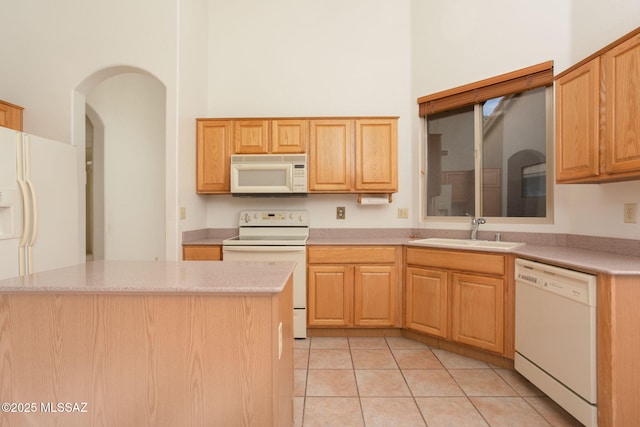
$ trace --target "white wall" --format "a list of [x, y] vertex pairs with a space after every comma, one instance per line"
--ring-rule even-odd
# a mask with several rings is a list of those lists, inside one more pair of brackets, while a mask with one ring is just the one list
[[[409, 24], [410, 0], [275, 0], [267, 2], [259, 0], [211, 0], [209, 63], [209, 117], [345, 116], [368, 115], [398, 116], [399, 162], [403, 166], [411, 163], [410, 29]], [[242, 199], [223, 196], [203, 196], [208, 206], [208, 227], [237, 227], [239, 210], [247, 208], [295, 208], [309, 209], [313, 227], [410, 227], [410, 220], [397, 218], [397, 207], [410, 207], [413, 196], [411, 175], [403, 167], [399, 177], [400, 192], [395, 194], [391, 206], [361, 206], [357, 204], [357, 196], [313, 195], [304, 200]], [[346, 220], [335, 220], [335, 206], [346, 206]]]

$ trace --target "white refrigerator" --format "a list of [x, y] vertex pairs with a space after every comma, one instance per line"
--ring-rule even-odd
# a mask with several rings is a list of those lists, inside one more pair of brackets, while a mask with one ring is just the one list
[[71, 265], [81, 262], [79, 219], [79, 173], [78, 150], [75, 146], [0, 127], [0, 280]]

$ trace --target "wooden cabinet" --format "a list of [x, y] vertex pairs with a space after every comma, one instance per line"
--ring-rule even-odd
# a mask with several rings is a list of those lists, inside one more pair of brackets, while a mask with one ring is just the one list
[[197, 178], [196, 191], [201, 194], [229, 193], [230, 189], [230, 160], [233, 126], [233, 122], [229, 120], [203, 119], [197, 119], [197, 138], [196, 142], [197, 160], [196, 170]]
[[234, 120], [234, 153], [239, 154], [271, 154], [306, 153], [308, 133], [307, 119], [276, 119], [272, 120], [260, 119], [255, 119], [241, 120]]
[[222, 249], [220, 245], [183, 245], [183, 260], [211, 261], [218, 261], [222, 260]]
[[271, 153], [306, 153], [307, 149], [309, 133], [308, 126], [308, 120], [300, 119], [279, 119], [271, 121]]
[[512, 339], [508, 339], [504, 329], [511, 323], [505, 309], [508, 294], [506, 256], [499, 254], [462, 251], [454, 251], [408, 247], [406, 251], [407, 268], [405, 273], [406, 307], [404, 324], [406, 328], [448, 340], [512, 357]]
[[19, 131], [23, 131], [23, 108], [0, 100], [0, 126], [10, 128]]
[[197, 192], [201, 194], [228, 194], [230, 190], [230, 154], [283, 154], [308, 153], [308, 167], [309, 191], [321, 193], [392, 193], [398, 191], [397, 117], [357, 118], [291, 118], [197, 119]]
[[447, 338], [449, 334], [448, 322], [449, 314], [449, 295], [448, 276], [445, 271], [418, 267], [407, 267], [405, 283], [406, 303], [405, 311], [406, 315], [405, 327], [443, 338]]
[[397, 118], [358, 118], [354, 119], [310, 120], [309, 186], [310, 192], [325, 192], [388, 193], [397, 192]]
[[[42, 411], [39, 402], [36, 411], [11, 414], [6, 411], [0, 412], [0, 425], [63, 426], [71, 427], [96, 425], [117, 426], [293, 426], [294, 371], [293, 358], [293, 285], [290, 279], [281, 293], [192, 293], [182, 289], [170, 292], [144, 290], [140, 292], [3, 292], [0, 296], [2, 311], [2, 355], [3, 398], [14, 401], [55, 402], [59, 401], [88, 402], [85, 412], [56, 411], [56, 403], [50, 404], [54, 411]], [[169, 268], [158, 262], [158, 270]]]
[[353, 168], [352, 161], [353, 139], [353, 120], [310, 120], [310, 149], [308, 162], [309, 174], [309, 190], [317, 192], [349, 192], [353, 187]]
[[504, 279], [497, 277], [488, 277], [471, 274], [451, 273], [451, 337], [453, 341], [500, 353], [504, 350]]
[[264, 154], [269, 152], [269, 120], [237, 120], [233, 122], [234, 130], [234, 153], [239, 154]]
[[400, 286], [398, 271], [401, 260], [401, 251], [399, 247], [391, 246], [309, 246], [308, 251], [308, 327], [395, 327], [400, 326], [398, 305]]
[[603, 55], [606, 99], [605, 97], [605, 141], [606, 173], [610, 175], [630, 173], [633, 178], [640, 178], [640, 32], [632, 38], [614, 47]]
[[640, 28], [557, 76], [555, 84], [556, 119], [556, 176], [559, 183], [601, 182], [640, 179], [640, 122], [636, 119], [640, 114]]
[[373, 191], [386, 192], [397, 192], [397, 170], [398, 166], [397, 151], [397, 119], [357, 119], [355, 123], [355, 190], [359, 192], [369, 192]]

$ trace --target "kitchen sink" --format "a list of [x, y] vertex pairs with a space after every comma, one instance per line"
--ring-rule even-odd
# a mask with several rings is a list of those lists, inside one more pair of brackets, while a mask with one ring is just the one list
[[506, 252], [512, 250], [525, 244], [525, 243], [501, 241], [478, 240], [466, 239], [444, 238], [425, 238], [427, 239], [413, 240], [409, 241], [409, 244], [423, 246], [446, 248], [495, 251], [502, 251]]

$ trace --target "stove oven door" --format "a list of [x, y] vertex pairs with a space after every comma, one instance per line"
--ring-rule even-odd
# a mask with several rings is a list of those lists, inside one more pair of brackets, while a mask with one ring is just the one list
[[296, 265], [293, 276], [294, 312], [294, 338], [306, 338], [306, 246], [245, 246], [233, 245], [227, 246], [223, 245], [223, 260], [258, 261], [295, 261]]

